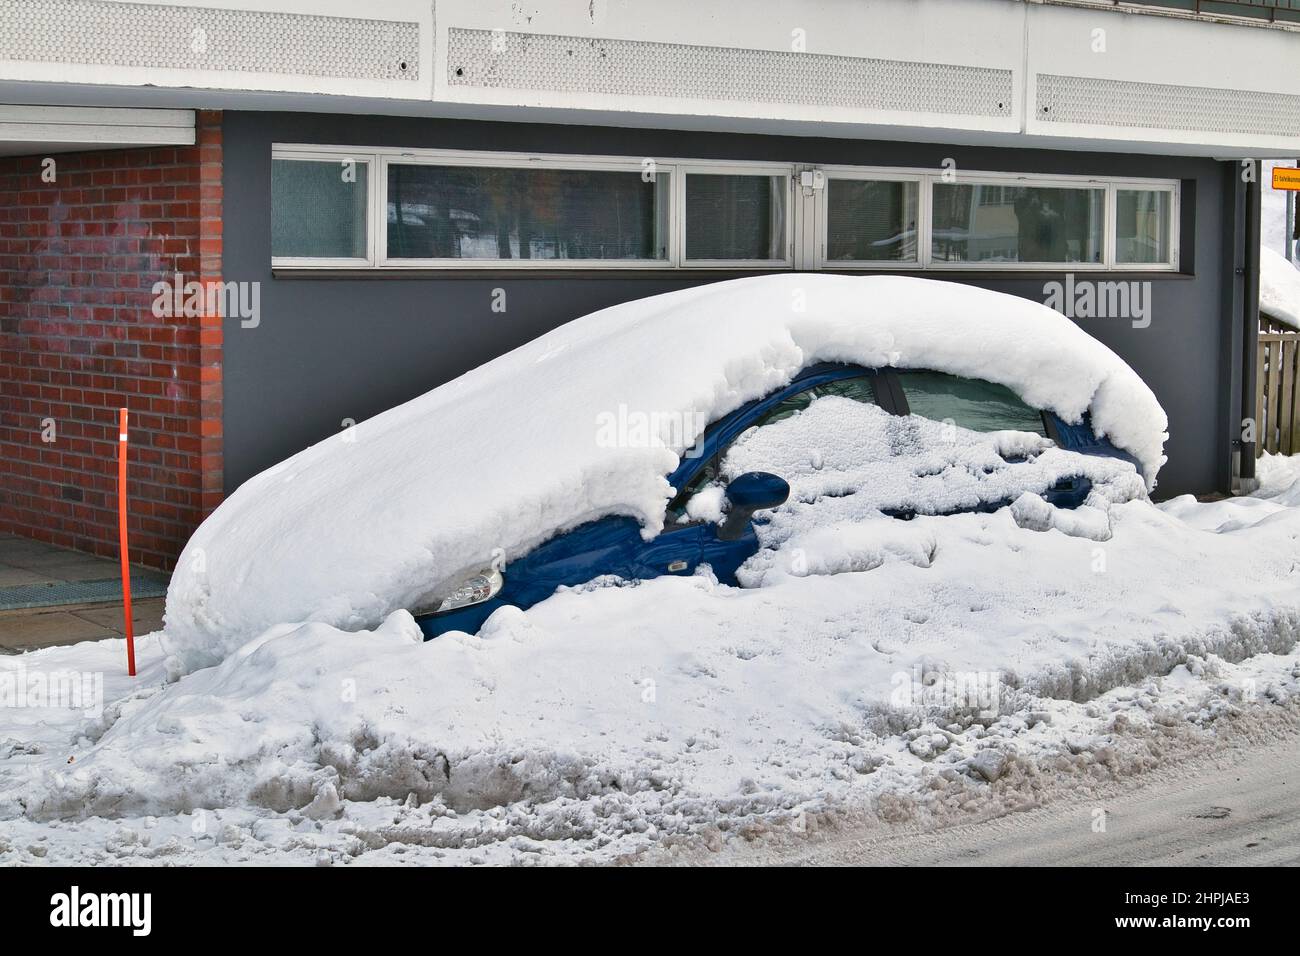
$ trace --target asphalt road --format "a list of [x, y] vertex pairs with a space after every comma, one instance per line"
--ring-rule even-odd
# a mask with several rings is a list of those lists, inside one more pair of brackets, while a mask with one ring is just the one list
[[[1300, 735], [1276, 743], [1259, 745], [1151, 772], [1106, 799], [1073, 800], [1066, 796], [1044, 808], [1009, 814], [987, 822], [927, 832], [875, 828], [856, 832], [849, 830], [792, 844], [729, 847], [710, 861], [725, 864], [963, 866], [1060, 865], [1065, 866], [1212, 865], [1300, 865]], [[1105, 810], [1105, 832], [1096, 831], [1097, 809]]]

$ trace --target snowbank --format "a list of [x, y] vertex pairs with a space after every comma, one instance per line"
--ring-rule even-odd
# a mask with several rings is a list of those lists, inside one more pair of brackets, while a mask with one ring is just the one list
[[1300, 271], [1281, 254], [1267, 247], [1261, 247], [1260, 302], [1261, 312], [1293, 328], [1300, 329]]
[[621, 305], [583, 317], [410, 402], [311, 447], [245, 483], [196, 532], [182, 555], [168, 591], [166, 637], [183, 670], [213, 664], [268, 627], [284, 622], [323, 622], [349, 631], [375, 626], [396, 609], [415, 607], [437, 584], [500, 553], [513, 560], [555, 532], [600, 516], [623, 513], [640, 519], [648, 537], [660, 530], [670, 489], [665, 478], [697, 436], [693, 428], [665, 430], [666, 440], [609, 447], [598, 438], [602, 417], [628, 412], [671, 422], [708, 422], [778, 387], [810, 363], [827, 360], [934, 369], [1006, 384], [1031, 404], [1075, 421], [1090, 411], [1095, 429], [1140, 460], [1149, 487], [1162, 463], [1167, 419], [1150, 389], [1115, 354], [1048, 307], [1019, 298], [938, 281], [886, 276], [857, 277], [784, 274], [707, 285]]
[[[108, 671], [102, 716], [43, 707], [12, 710], [0, 738], [0, 862], [445, 862], [613, 859], [670, 841], [793, 826], [863, 806], [896, 821], [937, 800], [968, 821], [975, 805], [996, 811], [1032, 805], [1058, 775], [1084, 786], [1126, 771], [1123, 726], [1149, 728], [1151, 738], [1131, 741], [1146, 765], [1174, 758], [1170, 742], [1218, 714], [1300, 713], [1300, 588], [1293, 574], [1300, 510], [1250, 498], [1201, 505], [1189, 497], [1159, 508], [1142, 499], [1111, 507], [1114, 536], [1106, 542], [1018, 528], [1010, 512], [857, 522], [848, 533], [807, 534], [776, 552], [803, 551], [803, 569], [755, 590], [721, 587], [705, 575], [564, 590], [528, 611], [499, 611], [478, 636], [455, 634], [423, 643], [410, 615], [398, 610], [374, 631], [346, 633], [320, 623], [274, 627], [215, 667], [165, 683], [157, 639], [141, 639], [139, 681], [123, 678], [121, 640], [55, 648], [0, 660], [0, 672]], [[1198, 694], [1180, 697], [1187, 672], [1205, 676]]]

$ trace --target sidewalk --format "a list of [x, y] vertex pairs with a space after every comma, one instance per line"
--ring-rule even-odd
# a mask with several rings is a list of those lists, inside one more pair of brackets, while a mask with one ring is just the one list
[[[124, 635], [123, 612], [119, 566], [115, 561], [67, 550], [13, 535], [0, 535], [0, 654], [14, 653], [45, 646], [120, 637]], [[133, 628], [137, 637], [161, 627], [167, 575], [132, 568]]]

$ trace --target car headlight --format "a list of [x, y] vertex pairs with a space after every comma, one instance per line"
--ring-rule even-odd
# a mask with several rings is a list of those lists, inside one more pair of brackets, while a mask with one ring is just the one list
[[502, 588], [504, 581], [502, 573], [494, 569], [483, 569], [464, 579], [454, 586], [435, 606], [430, 609], [430, 613], [442, 613], [482, 603], [494, 597]]

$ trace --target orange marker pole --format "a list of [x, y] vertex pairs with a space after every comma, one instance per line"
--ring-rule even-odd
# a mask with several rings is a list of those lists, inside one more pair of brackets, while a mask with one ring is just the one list
[[126, 488], [128, 439], [128, 408], [120, 408], [119, 413], [118, 479], [119, 543], [125, 630], [127, 645], [128, 671], [130, 676], [136, 676], [136, 667], [132, 617], [127, 526], [127, 492]]

